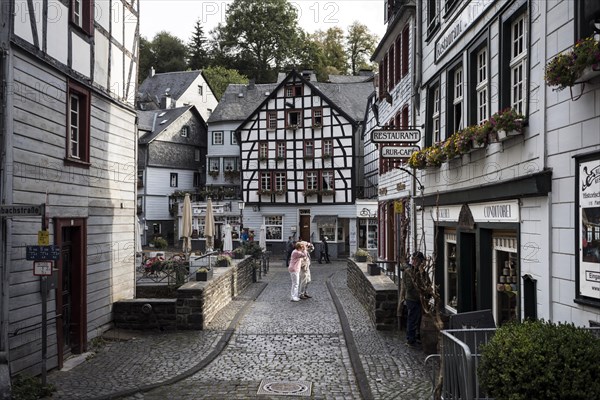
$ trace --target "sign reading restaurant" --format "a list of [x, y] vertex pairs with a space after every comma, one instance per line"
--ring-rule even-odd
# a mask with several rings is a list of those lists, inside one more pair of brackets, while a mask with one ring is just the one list
[[371, 136], [371, 141], [375, 143], [418, 143], [421, 139], [421, 134], [420, 130], [416, 129], [409, 130], [373, 130]]
[[483, 13], [495, 0], [471, 0], [467, 6], [462, 11], [448, 26], [439, 39], [435, 43], [435, 62], [438, 62], [458, 40]]

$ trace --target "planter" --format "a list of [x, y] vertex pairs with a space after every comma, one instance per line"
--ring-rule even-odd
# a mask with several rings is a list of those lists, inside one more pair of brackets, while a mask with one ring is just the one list
[[438, 354], [438, 341], [440, 333], [439, 329], [435, 326], [434, 320], [432, 316], [427, 314], [423, 314], [422, 317], [420, 329], [420, 333], [422, 348], [425, 354]]
[[482, 149], [486, 147], [485, 142], [480, 143], [476, 142], [478, 141], [472, 140], [472, 150]]
[[196, 281], [206, 281], [210, 280], [213, 276], [213, 271], [211, 268], [210, 270], [204, 271], [200, 271], [196, 272]]
[[509, 138], [513, 136], [517, 136], [521, 134], [523, 132], [521, 131], [516, 130], [508, 131], [502, 130], [498, 130], [497, 132], [498, 136], [498, 140], [501, 141], [507, 140]]
[[598, 77], [600, 76], [600, 64], [595, 64], [597, 65], [586, 67], [579, 78], [574, 82], [576, 83], [583, 83]]
[[379, 264], [373, 263], [367, 265], [369, 275], [380, 275], [381, 271], [381, 270], [378, 265]]
[[355, 256], [355, 261], [358, 262], [365, 262], [367, 261], [367, 257], [366, 255], [364, 256]]
[[244, 254], [243, 253], [233, 252], [233, 258], [236, 259], [242, 259], [244, 258]]
[[219, 260], [215, 262], [215, 267], [228, 267], [229, 265], [228, 261], [226, 260]]

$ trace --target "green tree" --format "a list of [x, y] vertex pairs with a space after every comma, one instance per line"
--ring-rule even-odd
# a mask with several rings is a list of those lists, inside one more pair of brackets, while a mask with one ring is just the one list
[[218, 100], [220, 100], [225, 90], [229, 84], [244, 84], [248, 83], [248, 78], [242, 75], [237, 71], [232, 69], [228, 69], [221, 66], [204, 68], [202, 72], [209, 84]]
[[348, 29], [348, 33], [346, 39], [346, 46], [349, 59], [350, 70], [353, 75], [357, 75], [361, 69], [372, 69], [372, 65], [368, 62], [375, 49], [378, 39], [376, 35], [371, 34], [367, 26], [355, 21]]
[[255, 77], [258, 83], [265, 82], [270, 72], [276, 71], [293, 57], [299, 45], [299, 29], [297, 23], [297, 14], [295, 8], [286, 0], [234, 0], [228, 9], [226, 15], [226, 24], [220, 27], [221, 47], [237, 58], [243, 57], [249, 66], [239, 70], [248, 76]]
[[186, 70], [187, 66], [186, 60], [187, 56], [187, 50], [185, 45], [182, 40], [165, 31], [161, 31], [155, 35], [151, 42], [142, 37], [140, 41], [140, 62], [139, 79], [141, 83], [148, 75], [151, 67], [154, 67], [156, 72], [167, 72], [182, 71]]
[[348, 68], [347, 55], [344, 46], [344, 33], [342, 29], [338, 27], [331, 27], [324, 34], [320, 34], [322, 38], [326, 66], [331, 70], [335, 70], [340, 74], [345, 74]]
[[193, 34], [187, 47], [189, 57], [188, 62], [188, 67], [193, 70], [199, 70], [208, 66], [208, 53], [206, 48], [207, 42], [200, 20], [197, 20], [195, 25]]

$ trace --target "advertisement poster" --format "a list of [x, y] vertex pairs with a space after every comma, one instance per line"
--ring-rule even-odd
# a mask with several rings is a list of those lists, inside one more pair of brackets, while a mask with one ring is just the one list
[[579, 165], [579, 180], [578, 184], [579, 202], [579, 213], [578, 217], [581, 231], [579, 251], [579, 295], [600, 300], [600, 158], [592, 161], [581, 162]]

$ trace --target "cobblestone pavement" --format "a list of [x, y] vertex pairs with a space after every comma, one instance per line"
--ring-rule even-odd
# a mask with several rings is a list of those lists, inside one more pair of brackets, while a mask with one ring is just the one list
[[[289, 382], [304, 381], [312, 384], [312, 399], [362, 399], [361, 393], [353, 369], [338, 315], [327, 286], [328, 281], [343, 306], [366, 376], [373, 399], [405, 399], [418, 400], [431, 398], [430, 370], [424, 367], [425, 355], [420, 351], [404, 346], [404, 334], [376, 331], [367, 314], [346, 286], [346, 261], [338, 261], [331, 264], [312, 264], [313, 282], [308, 286], [313, 298], [296, 302], [289, 301], [290, 280], [288, 271], [278, 263], [272, 263], [269, 273], [224, 309], [206, 330], [171, 333], [147, 333], [126, 341], [110, 341], [91, 358], [68, 372], [52, 372], [47, 379], [59, 389], [52, 398], [68, 399], [115, 398], [122, 394], [126, 400], [191, 399], [282, 399], [281, 395], [257, 395], [261, 382], [266, 379]], [[198, 365], [217, 345], [234, 319], [241, 312], [242, 317], [222, 352], [207, 365], [199, 370]], [[299, 399], [308, 397], [284, 396]]]

